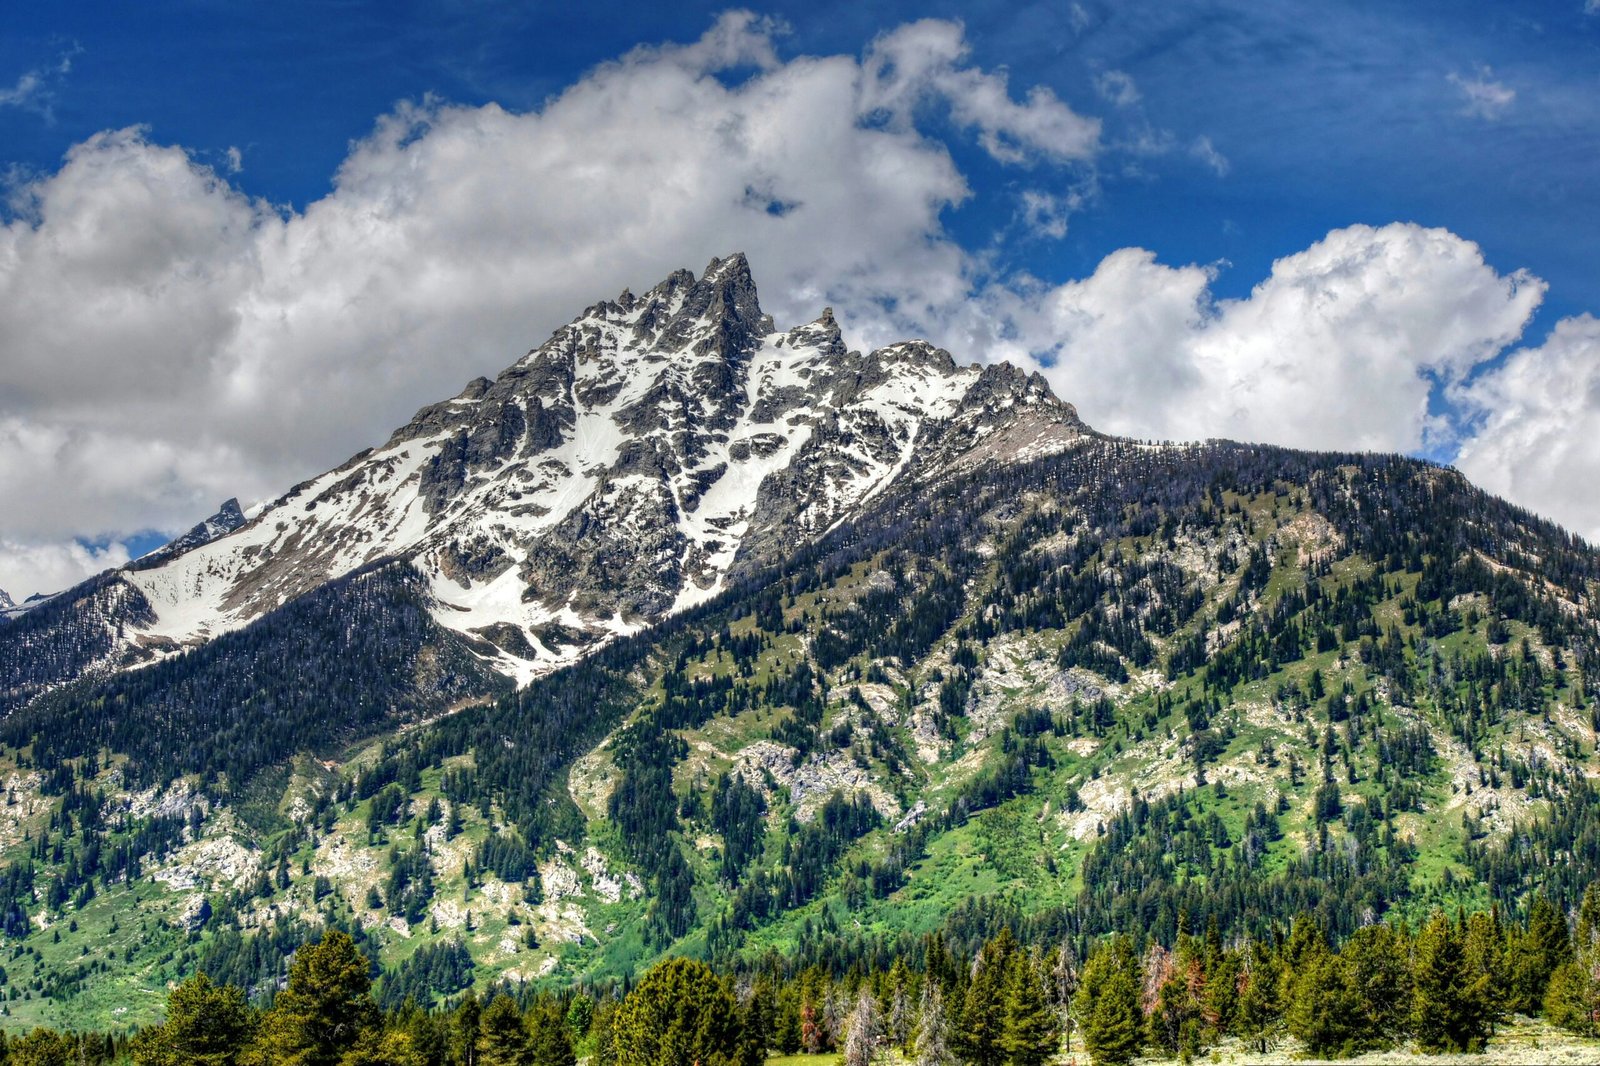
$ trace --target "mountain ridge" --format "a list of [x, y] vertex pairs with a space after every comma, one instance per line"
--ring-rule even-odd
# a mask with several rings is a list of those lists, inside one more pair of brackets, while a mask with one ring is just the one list
[[852, 514], [898, 476], [926, 476], [944, 465], [1064, 447], [1090, 432], [1041, 378], [1004, 365], [958, 367], [951, 355], [924, 342], [907, 342], [864, 353], [847, 350], [832, 312], [781, 334], [760, 307], [747, 259], [739, 254], [712, 260], [699, 278], [681, 269], [644, 294], [596, 303], [496, 377], [473, 379], [456, 397], [423, 407], [381, 445], [294, 487], [245, 522], [236, 503], [166, 547], [116, 573], [148, 603], [150, 615], [111, 620], [120, 653], [144, 663], [227, 632], [343, 574], [387, 556], [413, 558], [429, 578], [440, 623], [475, 640], [500, 671], [523, 681], [619, 633], [630, 632], [712, 595], [730, 577], [768, 563], [799, 538], [813, 538]]

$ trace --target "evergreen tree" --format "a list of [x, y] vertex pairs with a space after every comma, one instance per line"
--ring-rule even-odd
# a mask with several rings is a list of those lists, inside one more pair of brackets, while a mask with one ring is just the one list
[[1237, 1029], [1240, 1035], [1262, 1055], [1270, 1049], [1283, 1025], [1282, 966], [1278, 953], [1265, 941], [1255, 940], [1251, 945], [1246, 984], [1239, 1001]]
[[770, 980], [764, 977], [755, 980], [741, 1013], [739, 1060], [742, 1066], [760, 1066], [766, 1061], [768, 1049], [775, 1045], [775, 1004]]
[[291, 968], [288, 985], [265, 1016], [245, 1061], [281, 1066], [332, 1066], [359, 1041], [363, 1033], [380, 1023], [378, 1012], [370, 993], [369, 963], [344, 932], [330, 929], [318, 943], [301, 947]]
[[1528, 1014], [1536, 1014], [1541, 1010], [1547, 986], [1554, 970], [1573, 959], [1572, 947], [1565, 918], [1544, 893], [1537, 893], [1530, 903], [1527, 928], [1510, 954], [1513, 960], [1511, 976], [1511, 1009]]
[[1006, 1056], [1001, 1044], [1004, 1019], [1005, 979], [1011, 953], [1017, 950], [1008, 928], [997, 939], [986, 944], [976, 960], [961, 1012], [961, 1026], [953, 1042], [963, 1061], [978, 1066], [1000, 1066]]
[[1240, 990], [1244, 961], [1240, 953], [1233, 950], [1219, 950], [1213, 963], [1208, 963], [1202, 1013], [1213, 1040], [1222, 1034], [1236, 1031], [1241, 994]]
[[[539, 1066], [576, 1066], [577, 1058], [570, 1030], [559, 1000], [547, 998], [536, 1004], [528, 1019], [530, 1056], [528, 1061]], [[485, 1059], [482, 1066], [490, 1066]]]
[[675, 957], [653, 967], [619, 1006], [612, 1026], [617, 1066], [732, 1066], [738, 1059], [738, 1034], [732, 999], [706, 964]]
[[232, 986], [215, 986], [203, 972], [175, 987], [169, 995], [165, 1023], [143, 1030], [134, 1041], [132, 1053], [136, 1066], [233, 1066], [253, 1033], [254, 1018], [241, 990]]
[[1480, 912], [1472, 914], [1467, 921], [1464, 948], [1469, 972], [1485, 979], [1488, 995], [1491, 1031], [1508, 1016], [1510, 997], [1505, 934], [1500, 924], [1497, 909], [1488, 913]]
[[482, 1013], [476, 1044], [477, 1056], [475, 1060], [477, 1066], [530, 1066], [536, 1061], [533, 1057], [528, 1030], [517, 1004], [510, 996], [499, 993]]
[[474, 989], [469, 989], [454, 1013], [453, 1017], [451, 1046], [453, 1060], [464, 1063], [471, 1062], [476, 1058], [476, 1047], [482, 1013], [482, 1005]]
[[409, 1032], [403, 1029], [371, 1028], [363, 1032], [354, 1046], [341, 1056], [338, 1066], [433, 1066], [430, 1062], [415, 1046]]
[[1300, 968], [1292, 983], [1287, 1016], [1289, 1031], [1304, 1043], [1313, 1054], [1320, 1056], [1348, 1054], [1359, 1044], [1360, 1030], [1358, 1026], [1359, 1000], [1349, 983], [1347, 967], [1341, 957], [1325, 950], [1303, 954]]
[[612, 998], [608, 997], [599, 1003], [590, 1029], [591, 1047], [590, 1066], [616, 1066], [617, 1061], [614, 1028], [614, 1022], [619, 1004]]
[[1005, 1053], [1007, 1066], [1041, 1066], [1052, 1059], [1059, 1048], [1060, 1031], [1057, 1016], [1051, 1008], [1033, 962], [1024, 952], [1016, 951], [1012, 956], [1005, 988], [1004, 1021], [1001, 1046]]
[[1452, 925], [1443, 912], [1436, 912], [1417, 938], [1415, 951], [1412, 1029], [1419, 1045], [1426, 1051], [1458, 1052], [1479, 1050], [1489, 1033], [1492, 1019], [1488, 996], [1488, 980], [1483, 974], [1474, 974], [1466, 959], [1463, 932]]
[[1408, 937], [1389, 926], [1379, 924], [1358, 929], [1342, 946], [1339, 953], [1354, 1013], [1349, 1035], [1351, 1050], [1362, 1050], [1392, 1046], [1403, 1038], [1409, 1026], [1409, 1009], [1412, 993]]
[[1578, 909], [1575, 950], [1580, 955], [1591, 954], [1600, 948], [1600, 880], [1589, 884], [1585, 890]]
[[0, 1060], [6, 1066], [77, 1066], [81, 1060], [82, 1044], [78, 1039], [45, 1027], [38, 1027], [19, 1038], [0, 1044], [0, 1051], [5, 1057]]
[[885, 1039], [890, 1046], [905, 1048], [909, 1044], [914, 1019], [911, 1003], [911, 976], [903, 958], [897, 958], [888, 975], [888, 1007], [884, 1021]]
[[1075, 1005], [1087, 1049], [1096, 1064], [1124, 1064], [1136, 1057], [1143, 1044], [1144, 1022], [1140, 1007], [1140, 990], [1131, 941], [1120, 934], [1109, 943], [1098, 946], [1090, 955], [1084, 967]]
[[1567, 962], [1558, 967], [1548, 984], [1543, 1006], [1545, 1016], [1550, 1023], [1585, 1036], [1595, 1036], [1600, 1018], [1600, 988], [1589, 970], [1575, 962]]
[[1200, 959], [1197, 954], [1195, 941], [1183, 931], [1186, 918], [1180, 914], [1180, 933], [1177, 953], [1165, 953], [1147, 976], [1150, 981], [1159, 981], [1154, 1007], [1147, 1020], [1151, 1041], [1165, 1049], [1170, 1054], [1177, 1053], [1188, 1059], [1199, 1053], [1202, 1022], [1202, 999], [1205, 981]]

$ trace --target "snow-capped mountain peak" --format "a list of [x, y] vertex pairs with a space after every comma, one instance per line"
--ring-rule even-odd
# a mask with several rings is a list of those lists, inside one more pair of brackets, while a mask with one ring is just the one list
[[469, 637], [503, 672], [526, 678], [713, 595], [732, 577], [768, 563], [852, 517], [898, 479], [936, 477], [957, 465], [1065, 447], [1086, 432], [1070, 405], [1055, 399], [1041, 378], [1008, 366], [960, 366], [949, 353], [917, 340], [863, 353], [847, 349], [830, 308], [813, 321], [781, 332], [761, 309], [747, 259], [739, 253], [712, 261], [700, 276], [678, 270], [647, 292], [597, 303], [494, 378], [475, 378], [455, 397], [424, 408], [383, 445], [296, 487], [245, 523], [236, 506], [224, 512], [236, 528], [212, 539], [209, 522], [122, 576], [147, 602], [153, 619], [128, 627], [128, 640], [155, 655], [235, 628], [326, 582], [382, 558], [405, 557], [421, 570], [433, 591], [436, 620]]

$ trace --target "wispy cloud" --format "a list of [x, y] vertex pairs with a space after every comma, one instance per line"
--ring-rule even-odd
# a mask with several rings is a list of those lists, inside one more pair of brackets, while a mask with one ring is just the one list
[[1095, 75], [1094, 84], [1096, 91], [1102, 98], [1118, 107], [1127, 107], [1138, 103], [1142, 97], [1132, 77], [1125, 72], [1118, 70], [1106, 70]]
[[[1494, 80], [1492, 70], [1486, 66], [1480, 66], [1474, 76], [1467, 78], [1453, 71], [1448, 77], [1465, 99], [1463, 113], [1490, 121], [1500, 118], [1510, 107], [1516, 98], [1515, 90], [1501, 82]], [[1600, 0], [1590, 0], [1591, 6], [1598, 4]]]
[[1065, 196], [1060, 196], [1039, 190], [1023, 190], [1020, 198], [1022, 222], [1032, 234], [1052, 239], [1061, 239], [1067, 234], [1069, 216], [1082, 205], [1082, 195], [1075, 193]]
[[1230, 169], [1230, 164], [1228, 160], [1214, 145], [1209, 136], [1200, 136], [1194, 140], [1190, 148], [1190, 154], [1214, 172], [1218, 177], [1226, 176]]
[[75, 45], [72, 49], [62, 53], [53, 64], [33, 69], [22, 74], [10, 88], [0, 88], [0, 108], [11, 107], [35, 112], [49, 119], [53, 117], [52, 106], [55, 86], [71, 71], [73, 58], [83, 49]]

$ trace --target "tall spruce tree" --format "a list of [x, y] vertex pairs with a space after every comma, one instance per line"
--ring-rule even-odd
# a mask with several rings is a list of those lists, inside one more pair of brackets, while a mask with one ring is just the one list
[[1059, 1048], [1060, 1032], [1058, 1017], [1051, 1007], [1037, 965], [1024, 951], [1013, 952], [1009, 966], [1004, 992], [1004, 1018], [1001, 1044], [1007, 1066], [1042, 1066], [1054, 1057]]
[[364, 1032], [380, 1024], [380, 1015], [370, 993], [369, 963], [345, 932], [330, 929], [318, 943], [303, 946], [296, 955], [287, 986], [264, 1017], [255, 1041], [243, 1061], [260, 1063], [264, 1066], [333, 1066], [359, 1042]]
[[1278, 952], [1267, 941], [1252, 940], [1244, 990], [1240, 995], [1237, 1026], [1239, 1034], [1259, 1053], [1264, 1054], [1270, 1050], [1284, 1025], [1282, 964]]
[[1389, 1047], [1400, 1041], [1409, 1027], [1409, 1005], [1413, 994], [1409, 958], [1409, 937], [1388, 925], [1378, 924], [1359, 929], [1341, 946], [1340, 956], [1355, 1015], [1349, 1036], [1353, 1051]]
[[501, 994], [495, 997], [481, 1016], [476, 1046], [477, 1053], [476, 1066], [531, 1066], [535, 1062], [527, 1029], [522, 1014], [515, 1001], [509, 995]]
[[1131, 939], [1119, 934], [1109, 942], [1097, 945], [1086, 960], [1075, 999], [1075, 1008], [1086, 1046], [1096, 1064], [1121, 1064], [1131, 1062], [1144, 1044], [1144, 1019], [1141, 1011], [1137, 961], [1134, 956]]
[[1015, 950], [1015, 943], [1006, 932], [1004, 941], [992, 941], [983, 948], [976, 961], [961, 1013], [961, 1025], [955, 1037], [954, 1044], [963, 1061], [976, 1066], [1001, 1066], [1006, 1056], [1002, 1046], [1005, 979], [1010, 952]]
[[1529, 906], [1527, 928], [1512, 951], [1511, 984], [1511, 1009], [1528, 1014], [1540, 1013], [1549, 979], [1558, 968], [1573, 959], [1572, 946], [1565, 917], [1544, 893], [1536, 893]]
[[1289, 1031], [1317, 1056], [1348, 1054], [1360, 1045], [1359, 1001], [1350, 984], [1348, 967], [1343, 959], [1329, 950], [1303, 954], [1300, 968], [1291, 986], [1287, 1016]]
[[567, 1017], [559, 1000], [547, 997], [536, 1003], [528, 1017], [530, 1061], [538, 1066], [576, 1066], [577, 1058]]
[[1487, 976], [1473, 971], [1466, 957], [1463, 932], [1441, 912], [1436, 912], [1416, 939], [1414, 961], [1414, 987], [1412, 1011], [1412, 1029], [1419, 1045], [1426, 1051], [1458, 1052], [1480, 1050], [1491, 1029], [1492, 1017]]
[[136, 1066], [233, 1066], [254, 1032], [255, 1019], [240, 989], [232, 986], [216, 986], [203, 972], [177, 986], [169, 995], [165, 1023], [142, 1031], [133, 1043], [132, 1054]]

